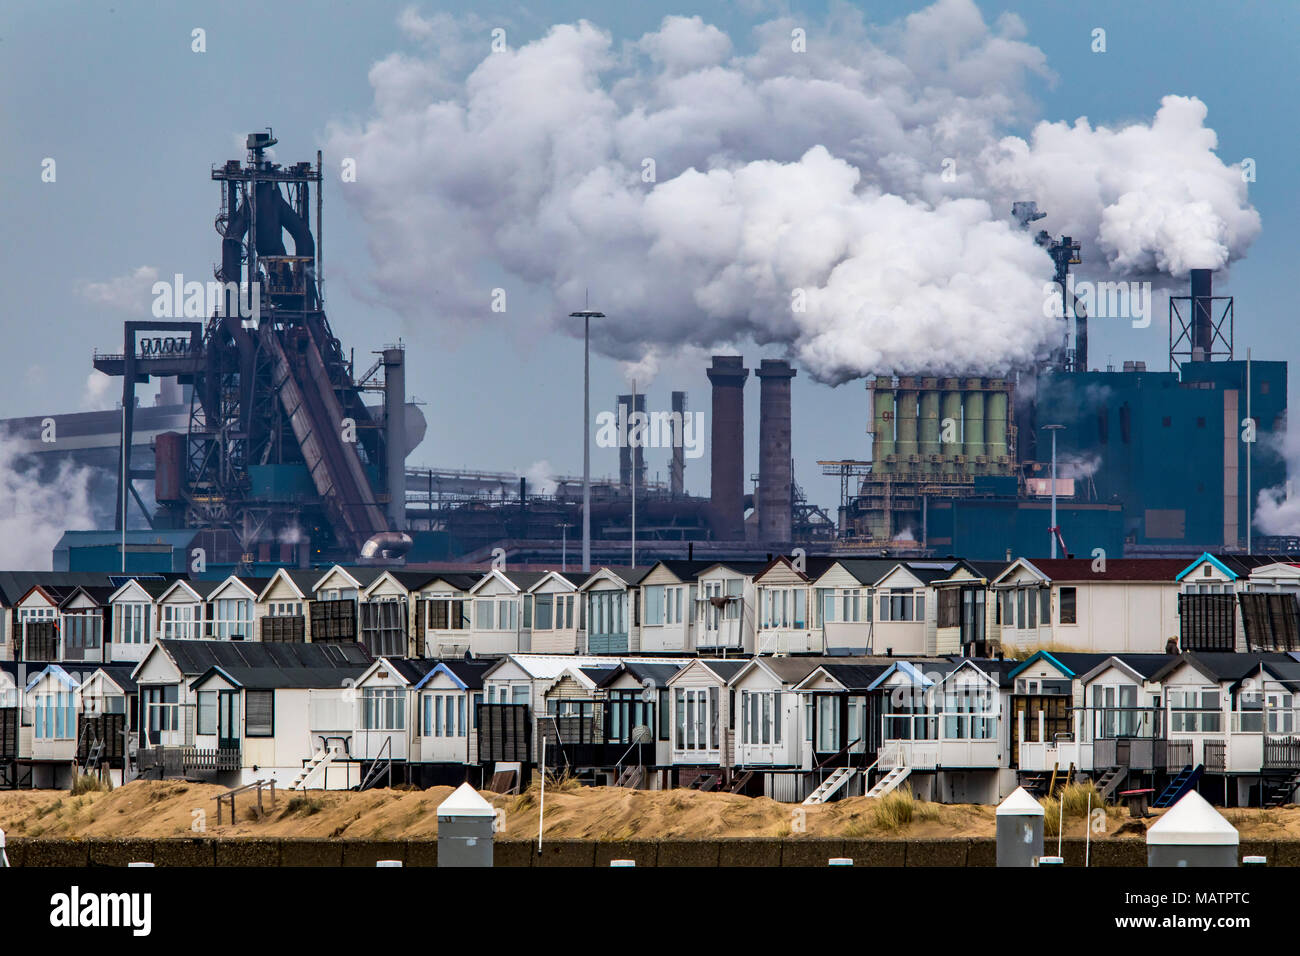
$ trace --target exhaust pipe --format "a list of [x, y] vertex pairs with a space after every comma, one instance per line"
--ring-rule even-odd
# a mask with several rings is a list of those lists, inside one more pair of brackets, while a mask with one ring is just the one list
[[372, 559], [377, 557], [390, 558], [402, 557], [413, 547], [413, 541], [409, 534], [403, 532], [387, 531], [378, 533], [370, 537], [364, 544], [360, 553], [360, 559]]

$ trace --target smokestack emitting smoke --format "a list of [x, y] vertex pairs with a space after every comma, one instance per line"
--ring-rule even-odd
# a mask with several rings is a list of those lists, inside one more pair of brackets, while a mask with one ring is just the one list
[[[445, 317], [476, 322], [484, 309], [483, 263], [553, 297], [555, 317], [569, 313], [593, 275], [607, 276], [600, 303], [609, 318], [592, 331], [598, 350], [634, 361], [656, 348], [711, 347], [748, 340], [781, 347], [817, 380], [837, 383], [871, 373], [990, 374], [1029, 362], [1057, 343], [1060, 325], [1042, 309], [1053, 264], [1029, 233], [1009, 221], [1012, 201], [1031, 197], [1050, 215], [1043, 225], [1085, 241], [1097, 266], [1121, 273], [1185, 275], [1190, 268], [1220, 268], [1243, 254], [1260, 227], [1239, 169], [1218, 159], [1204, 104], [1193, 97], [1166, 96], [1152, 120], [1109, 129], [1086, 121], [1039, 123], [1026, 140], [1005, 133], [1033, 109], [1032, 82], [1053, 76], [1018, 17], [1008, 13], [989, 26], [972, 0], [941, 0], [896, 22], [869, 28], [860, 11], [838, 7], [822, 25], [779, 18], [755, 28], [756, 50], [740, 53], [726, 34], [696, 17], [666, 17], [658, 30], [625, 45], [587, 21], [556, 26], [527, 44], [484, 55], [478, 30], [452, 17], [404, 12], [399, 25], [421, 53], [394, 53], [373, 67], [374, 113], [363, 127], [333, 125], [327, 150], [368, 170], [347, 193], [369, 225], [378, 293], [398, 311], [422, 322], [434, 295]], [[807, 55], [791, 50], [791, 30], [807, 30]]]
[[713, 356], [713, 365], [706, 371], [712, 387], [711, 454], [711, 502], [713, 533], [716, 540], [744, 540], [744, 438], [743, 389], [748, 373], [740, 356]]

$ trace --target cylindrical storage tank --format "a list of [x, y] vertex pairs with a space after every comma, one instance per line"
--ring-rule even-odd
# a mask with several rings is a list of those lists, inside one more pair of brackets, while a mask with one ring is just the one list
[[1004, 474], [1010, 471], [1008, 435], [1008, 422], [1009, 394], [1002, 379], [990, 380], [985, 407], [986, 422], [985, 426], [987, 453], [990, 459], [990, 472]]
[[922, 460], [921, 470], [925, 472], [937, 471], [938, 465], [930, 459], [941, 454], [939, 439], [940, 433], [940, 394], [938, 390], [938, 378], [923, 378], [920, 383], [921, 389], [918, 398], [919, 437], [918, 452]]
[[956, 456], [962, 454], [961, 434], [962, 420], [962, 398], [960, 388], [960, 382], [956, 379], [944, 379], [942, 385], [942, 391], [940, 415], [940, 452], [944, 458], [941, 469], [943, 474], [951, 475], [957, 472]]
[[1018, 787], [996, 809], [996, 866], [1001, 867], [1034, 867], [1043, 855], [1044, 841], [1044, 808], [1024, 788]]
[[183, 499], [182, 489], [185, 461], [186, 437], [176, 432], [165, 432], [158, 435], [155, 440], [155, 500], [159, 502], [175, 502]]
[[437, 808], [438, 832], [438, 849], [437, 862], [439, 867], [493, 867], [493, 839], [496, 810], [467, 783], [458, 788]]
[[1211, 805], [1195, 791], [1190, 791], [1147, 830], [1148, 867], [1236, 867], [1240, 839], [1237, 830]]
[[966, 391], [964, 397], [964, 453], [967, 458], [967, 470], [972, 473], [980, 469], [975, 459], [986, 455], [985, 444], [985, 397], [982, 378], [971, 378], [966, 381]]
[[888, 379], [877, 379], [874, 385], [872, 394], [874, 425], [873, 434], [873, 473], [889, 473], [893, 467], [884, 459], [895, 454], [894, 432], [895, 406], [892, 385]]
[[916, 380], [912, 378], [900, 378], [896, 401], [897, 432], [896, 451], [899, 460], [898, 471], [913, 471], [918, 466], [910, 460], [919, 455], [918, 439], [919, 397], [916, 388]]

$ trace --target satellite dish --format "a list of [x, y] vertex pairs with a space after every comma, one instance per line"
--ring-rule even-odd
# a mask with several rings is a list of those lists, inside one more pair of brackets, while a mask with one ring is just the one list
[[631, 734], [631, 742], [635, 744], [647, 744], [653, 742], [653, 732], [649, 726], [643, 724], [632, 727]]

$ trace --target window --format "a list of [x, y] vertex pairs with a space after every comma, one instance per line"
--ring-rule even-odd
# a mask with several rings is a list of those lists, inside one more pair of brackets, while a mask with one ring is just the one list
[[943, 695], [943, 723], [945, 739], [972, 740], [989, 740], [997, 737], [997, 717], [991, 689], [983, 685], [966, 683], [946, 688]]
[[699, 750], [718, 749], [719, 734], [718, 717], [718, 687], [704, 688], [676, 689], [675, 706], [677, 717], [677, 750]]
[[423, 698], [423, 736], [442, 737], [465, 737], [467, 733], [466, 718], [466, 698], [464, 694], [452, 692], [426, 694]]
[[252, 637], [252, 601], [244, 599], [223, 599], [215, 601], [212, 637], [227, 640], [246, 640]]
[[1016, 626], [1019, 628], [1028, 628], [1026, 610], [1026, 590], [1022, 588], [1016, 590]]
[[516, 685], [511, 687], [511, 698], [510, 702], [515, 705], [525, 705], [529, 704], [530, 696], [528, 685]]
[[116, 605], [114, 609], [114, 639], [117, 643], [138, 645], [146, 643], [150, 640], [149, 625], [151, 604], [130, 602]]
[[174, 684], [141, 688], [145, 713], [144, 725], [146, 732], [146, 739], [151, 744], [159, 744], [163, 732], [177, 732], [179, 725], [178, 687]]
[[475, 605], [475, 627], [480, 630], [495, 630], [495, 609], [494, 602], [490, 600], [476, 600]]
[[806, 611], [807, 591], [802, 588], [762, 588], [760, 602], [761, 613], [760, 628], [791, 628], [800, 629], [806, 627]]
[[197, 722], [196, 733], [200, 735], [213, 735], [217, 734], [218, 692], [214, 691], [200, 691], [197, 696], [198, 702]]
[[274, 601], [267, 604], [267, 616], [276, 617], [289, 617], [302, 615], [302, 602], [290, 601]]
[[99, 610], [79, 610], [66, 613], [63, 620], [63, 655], [66, 660], [84, 660], [89, 652], [97, 651], [101, 648], [102, 628], [102, 618]]
[[662, 695], [638, 690], [612, 690], [610, 694], [610, 722], [608, 739], [612, 742], [631, 743], [631, 730], [638, 726], [644, 726], [655, 732], [657, 725], [655, 717], [656, 700]]
[[665, 622], [665, 587], [661, 585], [653, 585], [645, 587], [645, 613], [644, 622], [646, 626], [662, 626]]
[[1060, 587], [1058, 594], [1060, 624], [1077, 624], [1077, 592], [1075, 587]]
[[197, 604], [169, 604], [162, 605], [162, 635], [164, 639], [195, 639], [201, 636], [202, 615]]
[[469, 625], [467, 609], [469, 603], [463, 599], [453, 598], [448, 595], [436, 595], [431, 599], [426, 599], [426, 625], [429, 629], [440, 630], [458, 630], [467, 629]]
[[923, 621], [925, 614], [924, 596], [920, 593], [914, 594], [913, 589], [887, 589], [881, 592], [880, 603], [880, 621]]
[[1175, 732], [1190, 733], [1222, 733], [1222, 726], [1220, 696], [1217, 690], [1172, 689], [1167, 693], [1170, 709], [1170, 729]]
[[247, 690], [245, 694], [245, 735], [251, 737], [270, 737], [274, 735], [274, 690]]
[[1038, 616], [1039, 602], [1036, 594], [1031, 590], [1025, 591], [1028, 614], [1028, 619], [1027, 626], [1032, 629], [1038, 627]]
[[386, 656], [405, 656], [408, 651], [408, 622], [407, 603], [404, 598], [386, 598], [363, 603], [360, 607], [361, 640], [373, 657]]
[[594, 635], [621, 635], [627, 632], [626, 597], [625, 592], [614, 590], [592, 592], [590, 596], [590, 633]]
[[954, 587], [946, 587], [938, 590], [937, 619], [937, 627], [957, 627], [961, 622], [961, 589]]
[[405, 729], [405, 690], [398, 688], [364, 688], [362, 700], [362, 729], [370, 731], [400, 731]]
[[743, 743], [751, 745], [781, 744], [781, 699], [783, 695], [780, 691], [742, 691], [740, 711], [741, 717], [741, 738]]
[[535, 608], [535, 614], [533, 620], [533, 628], [537, 630], [551, 630], [553, 626], [555, 596], [550, 594], [540, 594], [535, 596], [534, 604]]
[[71, 739], [75, 736], [76, 726], [73, 704], [73, 693], [69, 690], [61, 690], [41, 693], [35, 697], [34, 734], [36, 739], [45, 740]]

